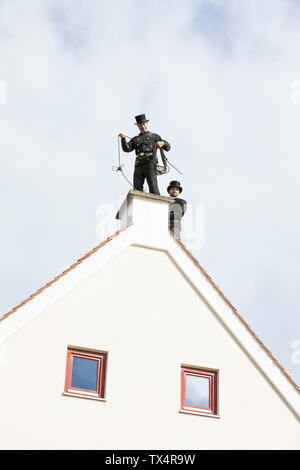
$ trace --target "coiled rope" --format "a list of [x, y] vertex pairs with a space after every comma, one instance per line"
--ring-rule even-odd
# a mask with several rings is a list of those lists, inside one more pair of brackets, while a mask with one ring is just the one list
[[[184, 174], [173, 165], [171, 164], [165, 155], [163, 149], [159, 148], [163, 164], [163, 166], [157, 164], [156, 167], [156, 174], [159, 176], [167, 173], [171, 170], [170, 169], [168, 165], [171, 165], [176, 171], [182, 175]], [[129, 180], [125, 174], [123, 169], [124, 165], [120, 163], [122, 162], [121, 161], [120, 136], [118, 136], [118, 166], [114, 166], [112, 167], [112, 171], [116, 171], [116, 172], [120, 171], [125, 180], [133, 187], [133, 185], [130, 180]], [[125, 137], [126, 137], [130, 139], [132, 138], [126, 135]], [[157, 152], [157, 149], [154, 151]]]

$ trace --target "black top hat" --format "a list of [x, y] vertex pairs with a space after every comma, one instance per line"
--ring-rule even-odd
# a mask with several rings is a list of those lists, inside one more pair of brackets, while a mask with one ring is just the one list
[[176, 187], [178, 188], [180, 193], [181, 193], [183, 188], [181, 186], [179, 181], [174, 181], [176, 180], [172, 181], [171, 181], [167, 189], [168, 193], [169, 191], [172, 187]]
[[145, 114], [140, 114], [142, 115], [135, 116], [136, 122], [135, 124], [137, 124], [135, 125], [143, 123], [146, 122], [150, 121], [148, 119], [147, 121]]

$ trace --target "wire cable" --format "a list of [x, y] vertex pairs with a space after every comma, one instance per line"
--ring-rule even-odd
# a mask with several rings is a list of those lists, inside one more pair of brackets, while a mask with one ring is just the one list
[[[161, 166], [157, 165], [156, 172], [157, 176], [168, 173], [170, 170], [168, 164], [172, 166], [176, 171], [182, 175], [184, 174], [179, 170], [172, 164], [169, 161], [165, 156], [165, 155], [162, 149], [160, 149], [161, 153], [162, 161], [163, 159], [164, 166]], [[121, 159], [120, 140], [120, 136], [118, 136], [118, 166], [113, 166], [111, 170], [116, 172], [120, 171], [125, 180], [133, 187], [133, 185], [129, 179], [128, 179], [123, 170], [124, 165], [121, 164]], [[132, 138], [128, 136], [127, 136], [124, 136], [130, 139]]]

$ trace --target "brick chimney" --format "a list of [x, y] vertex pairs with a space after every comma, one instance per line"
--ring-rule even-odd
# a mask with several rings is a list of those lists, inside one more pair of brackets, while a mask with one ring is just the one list
[[120, 208], [116, 216], [116, 218], [120, 220], [120, 228], [122, 228], [133, 222], [136, 228], [140, 233], [152, 238], [159, 239], [169, 234], [168, 222], [169, 218], [169, 207], [174, 203], [174, 199], [169, 197], [143, 192], [135, 190], [130, 190]]

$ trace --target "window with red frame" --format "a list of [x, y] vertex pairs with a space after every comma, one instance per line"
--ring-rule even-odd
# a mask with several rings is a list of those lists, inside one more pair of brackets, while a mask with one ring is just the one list
[[181, 366], [181, 409], [187, 411], [197, 412], [202, 414], [217, 415], [217, 372], [205, 369], [192, 368]]
[[72, 347], [68, 347], [67, 354], [67, 358], [65, 384], [64, 392], [67, 394], [92, 398], [104, 398], [106, 359], [106, 353]]

